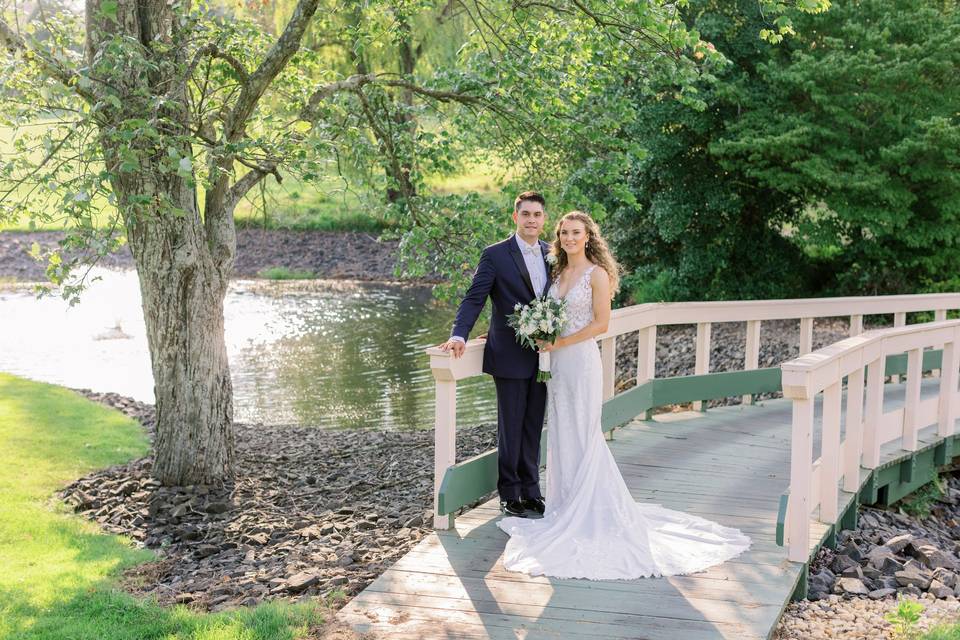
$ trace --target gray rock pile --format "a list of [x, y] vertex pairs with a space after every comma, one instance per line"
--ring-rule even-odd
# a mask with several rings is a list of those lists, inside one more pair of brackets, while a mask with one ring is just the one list
[[[359, 232], [335, 232], [248, 229], [237, 230], [237, 253], [233, 277], [256, 278], [261, 271], [274, 267], [282, 267], [299, 271], [310, 271], [318, 278], [341, 278], [361, 280], [396, 280], [393, 272], [398, 242], [394, 240], [378, 240], [375, 234]], [[60, 231], [0, 232], [0, 277], [12, 277], [22, 281], [46, 282], [45, 263], [36, 261], [29, 254], [32, 245], [35, 241], [44, 253], [56, 248], [66, 235]], [[133, 269], [134, 263], [128, 247], [124, 246], [120, 250], [99, 258], [98, 265], [119, 269]]]
[[[696, 327], [689, 325], [659, 326], [657, 333], [656, 378], [694, 375], [696, 350]], [[759, 368], [774, 367], [799, 355], [799, 320], [776, 320], [761, 323], [759, 361]], [[746, 330], [745, 322], [713, 324], [711, 330], [710, 372], [738, 371], [744, 369]], [[637, 335], [633, 333], [618, 339], [616, 384], [618, 392], [635, 386], [637, 367]], [[817, 349], [848, 337], [849, 325], [847, 318], [823, 318], [814, 321], [813, 348]], [[709, 406], [714, 406], [740, 403], [739, 397], [711, 401]], [[781, 396], [777, 394], [761, 394], [758, 399]]]
[[[340, 431], [288, 426], [237, 425], [237, 430], [237, 479], [225, 487], [201, 486], [162, 487], [150, 475], [152, 461], [149, 457], [89, 474], [63, 489], [62, 498], [80, 514], [101, 524], [105, 530], [130, 537], [137, 545], [158, 551], [159, 561], [135, 568], [136, 578], [128, 581], [133, 590], [154, 596], [162, 603], [187, 603], [210, 611], [272, 599], [303, 599], [340, 592], [350, 596], [362, 589], [419, 541], [430, 529], [433, 481], [433, 430], [398, 432], [363, 430]], [[494, 447], [495, 426], [458, 430], [459, 456], [467, 457]], [[85, 394], [141, 421], [150, 432], [154, 418], [153, 407], [111, 394]]]
[[950, 476], [945, 495], [936, 502], [930, 517], [920, 520], [896, 511], [862, 508], [856, 531], [843, 531], [839, 534], [837, 550], [823, 549], [812, 564], [809, 585], [809, 599], [816, 600], [826, 598], [830, 593], [846, 597], [865, 596], [875, 600], [899, 595], [917, 597], [926, 592], [939, 599], [960, 597], [960, 484], [960, 480]]

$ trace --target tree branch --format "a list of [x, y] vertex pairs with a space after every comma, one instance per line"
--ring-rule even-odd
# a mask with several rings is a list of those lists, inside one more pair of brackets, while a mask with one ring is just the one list
[[273, 174], [277, 181], [281, 183], [282, 179], [275, 164], [253, 168], [249, 171], [231, 187], [225, 199], [225, 206], [232, 211], [240, 200], [245, 195], [264, 178], [267, 174]]
[[364, 86], [370, 84], [403, 88], [417, 94], [442, 102], [455, 102], [463, 104], [476, 104], [484, 101], [482, 97], [468, 93], [430, 89], [405, 80], [387, 78], [385, 74], [356, 74], [344, 80], [329, 83], [321, 86], [311, 95], [306, 106], [301, 110], [300, 120], [313, 123], [319, 116], [319, 107], [320, 103], [338, 93], [347, 92], [355, 92]]
[[199, 58], [205, 55], [215, 58], [223, 60], [229, 64], [238, 75], [243, 83], [248, 83], [251, 76], [241, 61], [231, 54], [225, 51], [220, 50], [219, 46], [214, 43], [209, 43], [196, 52], [197, 53], [189, 69], [190, 76], [199, 62]]
[[319, 0], [299, 0], [295, 9], [281, 36], [267, 53], [260, 65], [248, 78], [244, 84], [241, 93], [230, 114], [226, 124], [225, 138], [229, 142], [235, 142], [242, 134], [246, 122], [256, 107], [263, 94], [275, 78], [282, 70], [299, 48], [303, 36], [312, 17], [318, 8]]
[[76, 70], [67, 66], [61, 61], [45, 52], [31, 46], [17, 33], [13, 30], [5, 20], [0, 19], [0, 44], [11, 55], [21, 54], [29, 60], [35, 61], [46, 73], [72, 90], [79, 96], [90, 103], [96, 102], [96, 97], [89, 91], [82, 88], [79, 83], [81, 76]]

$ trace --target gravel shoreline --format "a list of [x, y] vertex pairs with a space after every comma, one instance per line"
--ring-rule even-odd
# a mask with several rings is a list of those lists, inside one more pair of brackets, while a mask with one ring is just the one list
[[[397, 281], [393, 271], [396, 259], [397, 241], [379, 240], [375, 235], [361, 232], [335, 232], [238, 229], [237, 234], [237, 256], [232, 276], [238, 278], [256, 278], [265, 268], [282, 267], [292, 270], [309, 271], [317, 278]], [[0, 233], [0, 278], [9, 278], [26, 282], [46, 281], [44, 261], [38, 262], [28, 254], [35, 241], [43, 251], [53, 250], [64, 236], [64, 232], [50, 231], [20, 232], [4, 231]], [[99, 262], [101, 266], [118, 269], [134, 269], [134, 263], [128, 247], [124, 246], [119, 251], [103, 257]]]
[[[431, 531], [429, 518], [432, 495], [432, 431], [385, 432], [372, 430], [336, 431], [299, 427], [268, 427], [238, 424], [238, 479], [222, 489], [203, 486], [163, 488], [150, 477], [150, 456], [92, 473], [67, 486], [59, 496], [83, 517], [99, 522], [106, 531], [129, 536], [136, 545], [156, 550], [159, 559], [131, 569], [124, 575], [124, 587], [131, 593], [153, 597], [163, 604], [181, 603], [200, 610], [216, 611], [273, 600], [300, 602], [319, 601], [336, 611]], [[959, 586], [943, 591], [933, 577], [960, 585], [960, 577], [943, 568], [956, 562], [960, 573], [960, 545], [952, 541], [960, 530], [960, 479], [950, 477], [948, 490], [926, 519], [909, 518], [898, 509], [862, 508], [857, 531], [841, 533], [838, 551], [823, 550], [811, 567], [811, 599], [789, 604], [774, 636], [778, 640], [837, 638], [876, 640], [896, 637], [884, 616], [895, 609], [898, 596], [912, 597], [925, 605], [918, 628], [960, 618]], [[922, 593], [911, 576], [900, 576], [906, 583], [879, 593], [863, 594], [850, 582], [870, 575], [869, 558], [888, 555], [873, 549], [890, 544], [891, 536], [901, 563], [921, 577], [930, 575]], [[152, 436], [154, 407], [119, 396], [79, 390], [82, 395], [136, 418]], [[494, 425], [458, 430], [458, 460], [494, 447]], [[843, 558], [860, 552], [866, 568], [859, 572]], [[866, 578], [864, 582], [882, 588], [879, 579]], [[941, 554], [925, 547], [934, 543]], [[839, 571], [826, 583], [832, 568]]]
[[[276, 599], [298, 601], [358, 593], [431, 530], [433, 479], [433, 431], [330, 430], [306, 427], [237, 424], [237, 479], [223, 488], [208, 486], [161, 487], [150, 475], [152, 455], [91, 473], [65, 487], [59, 496], [77, 513], [100, 524], [106, 531], [130, 537], [136, 545], [158, 551], [159, 560], [134, 568], [125, 583], [129, 590], [154, 597], [163, 604], [180, 603], [211, 611]], [[77, 390], [81, 395], [120, 411], [141, 423], [152, 440], [155, 415], [153, 406], [114, 394]], [[483, 425], [458, 431], [458, 457], [469, 457], [495, 446], [495, 426]]]

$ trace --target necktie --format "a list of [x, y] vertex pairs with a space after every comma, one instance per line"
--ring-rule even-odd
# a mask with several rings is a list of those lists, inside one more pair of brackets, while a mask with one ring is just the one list
[[533, 246], [528, 246], [524, 248], [524, 252], [532, 256], [537, 257], [541, 257], [541, 250], [539, 245], [535, 245]]

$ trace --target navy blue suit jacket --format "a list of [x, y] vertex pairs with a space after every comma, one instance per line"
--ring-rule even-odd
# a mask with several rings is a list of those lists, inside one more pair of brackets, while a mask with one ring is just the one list
[[[550, 267], [546, 264], [547, 282], [543, 291], [534, 292], [532, 282], [515, 237], [511, 235], [508, 239], [485, 248], [470, 286], [458, 309], [451, 336], [459, 336], [466, 341], [489, 296], [492, 303], [492, 313], [484, 351], [483, 371], [495, 377], [510, 378], [529, 378], [535, 375], [538, 361], [537, 352], [517, 342], [514, 329], [508, 326], [506, 316], [514, 311], [514, 306], [518, 303], [525, 305], [536, 297], [545, 294], [550, 284]], [[544, 261], [549, 249], [548, 243], [539, 240]]]

